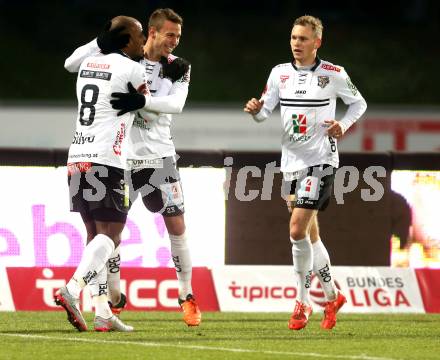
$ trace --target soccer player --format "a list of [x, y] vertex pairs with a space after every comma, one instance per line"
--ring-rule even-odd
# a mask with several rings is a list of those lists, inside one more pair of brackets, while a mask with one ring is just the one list
[[[347, 130], [366, 111], [366, 102], [351, 81], [343, 67], [321, 60], [316, 54], [321, 45], [323, 26], [318, 18], [311, 16], [301, 16], [294, 21], [290, 43], [293, 56], [292, 62], [278, 65], [272, 69], [263, 94], [259, 100], [253, 98], [246, 103], [244, 111], [252, 115], [255, 121], [260, 122], [268, 118], [276, 106], [280, 103], [283, 126], [281, 168], [288, 195], [287, 201], [291, 204], [292, 211], [289, 226], [294, 268], [298, 284], [298, 294], [295, 307], [289, 322], [289, 329], [299, 330], [305, 327], [312, 312], [309, 293], [312, 270], [318, 276], [327, 298], [321, 328], [332, 329], [336, 323], [336, 313], [346, 301], [345, 297], [336, 290], [332, 276], [329, 255], [319, 236], [317, 213], [327, 207], [330, 199], [335, 170], [339, 164], [337, 141]], [[335, 120], [336, 100], [339, 96], [349, 108], [339, 121]]]
[[79, 212], [87, 229], [88, 239], [81, 261], [72, 277], [65, 287], [60, 288], [54, 296], [55, 302], [66, 310], [69, 322], [80, 331], [87, 331], [87, 325], [78, 306], [80, 293], [85, 286], [89, 284], [95, 310], [94, 327], [96, 331], [133, 331], [132, 327], [126, 325], [112, 313], [108, 303], [107, 290], [107, 270], [106, 265], [111, 255], [120, 243], [120, 237], [126, 221], [129, 203], [127, 187], [124, 181], [125, 155], [125, 138], [132, 125], [134, 114], [128, 113], [122, 116], [117, 116], [117, 112], [110, 106], [111, 92], [126, 90], [127, 82], [131, 82], [137, 89], [146, 91], [146, 74], [144, 68], [134, 60], [143, 56], [143, 46], [145, 42], [141, 24], [135, 18], [119, 16], [108, 23], [100, 37], [103, 43], [103, 55], [86, 57], [80, 64], [76, 85], [78, 102], [78, 114], [74, 139], [69, 149], [68, 162], [68, 178], [71, 201], [71, 211]]
[[[201, 313], [194, 298], [191, 284], [192, 266], [187, 237], [185, 231], [184, 204], [179, 172], [176, 167], [176, 153], [170, 130], [172, 114], [181, 113], [186, 101], [190, 78], [190, 63], [171, 54], [180, 42], [183, 21], [181, 17], [171, 9], [156, 9], [150, 16], [148, 24], [148, 36], [144, 49], [144, 57], [139, 63], [146, 68], [150, 96], [141, 95], [128, 83], [129, 93], [115, 92], [112, 102], [114, 108], [119, 110], [118, 114], [129, 112], [137, 112], [129, 137], [130, 142], [127, 165], [130, 172], [128, 179], [134, 190], [132, 201], [141, 193], [143, 203], [148, 210], [161, 213], [168, 231], [171, 245], [171, 252], [179, 284], [179, 303], [183, 311], [184, 322], [189, 326], [198, 326], [201, 321]], [[97, 53], [101, 50], [95, 40], [77, 49], [66, 61], [65, 68], [72, 72], [77, 71], [78, 64], [85, 55], [92, 53]]]

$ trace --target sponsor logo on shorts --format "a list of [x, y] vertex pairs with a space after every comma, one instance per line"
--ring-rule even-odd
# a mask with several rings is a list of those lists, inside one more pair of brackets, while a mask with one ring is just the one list
[[163, 168], [163, 160], [164, 159], [161, 158], [157, 159], [128, 159], [127, 161], [128, 167], [132, 169], [151, 168]]
[[92, 165], [92, 163], [88, 162], [79, 162], [77, 163], [68, 163], [67, 165], [68, 175], [70, 176], [77, 173], [84, 173], [91, 169]]

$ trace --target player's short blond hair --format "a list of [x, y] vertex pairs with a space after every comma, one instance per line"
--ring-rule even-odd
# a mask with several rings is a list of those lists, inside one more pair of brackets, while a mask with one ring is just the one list
[[178, 24], [182, 26], [183, 25], [183, 21], [182, 17], [177, 14], [176, 12], [169, 8], [166, 8], [162, 9], [162, 8], [154, 11], [151, 15], [148, 22], [148, 27], [155, 27], [159, 32], [162, 27], [165, 21], [168, 20], [174, 23]]
[[323, 27], [322, 23], [320, 19], [316, 17], [308, 15], [305, 15], [300, 17], [295, 20], [293, 26], [298, 25], [305, 26], [309, 25], [312, 29], [314, 33], [315, 37], [322, 39]]

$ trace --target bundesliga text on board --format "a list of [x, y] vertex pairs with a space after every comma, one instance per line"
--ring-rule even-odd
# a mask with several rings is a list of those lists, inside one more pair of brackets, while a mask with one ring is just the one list
[[[348, 302], [343, 310], [347, 312], [359, 313], [424, 312], [423, 302], [416, 277], [412, 269], [395, 269], [383, 267], [339, 267], [335, 266], [332, 275], [336, 281], [337, 287], [346, 295]], [[294, 276], [291, 267], [287, 266], [227, 266], [223, 267], [217, 267], [212, 270], [216, 290], [221, 311], [245, 311], [288, 312], [292, 310], [297, 293]], [[320, 284], [318, 278], [314, 276], [311, 283], [311, 300], [315, 311], [321, 311], [326, 300]]]

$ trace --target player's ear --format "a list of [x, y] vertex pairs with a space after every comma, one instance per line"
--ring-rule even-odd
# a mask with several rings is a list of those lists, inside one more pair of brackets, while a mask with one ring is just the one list
[[148, 29], [148, 38], [152, 37], [150, 38], [154, 39], [156, 36], [156, 28], [152, 26], [151, 25]]
[[315, 44], [314, 48], [317, 49], [319, 49], [320, 48], [322, 43], [322, 39], [320, 38], [316, 38], [315, 40]]

